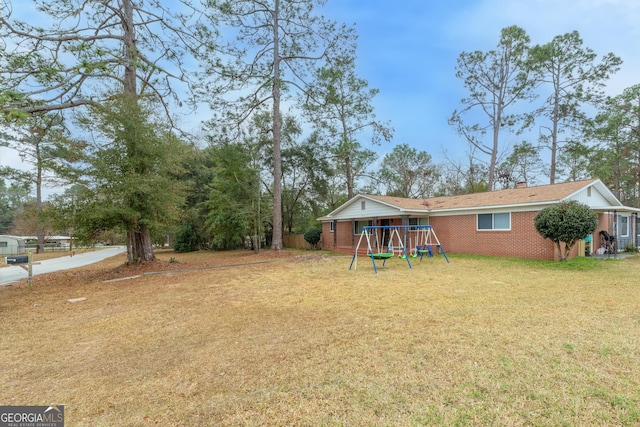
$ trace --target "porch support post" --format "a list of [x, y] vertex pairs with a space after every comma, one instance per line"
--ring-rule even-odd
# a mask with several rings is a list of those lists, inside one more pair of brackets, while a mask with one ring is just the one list
[[[384, 242], [381, 243], [380, 241], [379, 232], [381, 230], [376, 229], [375, 232], [375, 236], [374, 240], [375, 244], [374, 246], [377, 248], [381, 248], [380, 247]], [[373, 217], [372, 221], [372, 225], [374, 226], [378, 226], [378, 217]]]
[[406, 251], [407, 245], [407, 239], [409, 231], [407, 227], [410, 225], [409, 222], [409, 215], [404, 214], [406, 215], [401, 215], [401, 223], [403, 227], [403, 234], [402, 238], [403, 240], [403, 244]]
[[620, 242], [620, 237], [618, 234], [618, 219], [617, 210], [614, 210], [613, 221], [613, 235], [615, 238], [615, 252], [614, 254], [617, 258], [617, 253], [619, 252], [619, 248], [618, 246]]
[[633, 239], [633, 243], [636, 250], [637, 252], [638, 244], [638, 235], [637, 231], [638, 213], [634, 212], [632, 216], [632, 220], [633, 224], [632, 226], [633, 234], [632, 233]]
[[351, 221], [352, 224], [351, 229], [352, 230], [351, 235], [351, 247], [354, 247], [355, 243], [356, 224], [356, 220], [352, 218]]

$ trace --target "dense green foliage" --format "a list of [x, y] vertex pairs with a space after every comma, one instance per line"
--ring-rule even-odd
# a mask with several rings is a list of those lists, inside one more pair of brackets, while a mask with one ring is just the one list
[[90, 130], [95, 139], [94, 144], [88, 145], [82, 174], [84, 186], [81, 199], [77, 201], [76, 226], [89, 235], [105, 229], [119, 229], [124, 232], [146, 230], [150, 233], [175, 219], [183, 199], [184, 186], [179, 179], [182, 154], [189, 152], [188, 147], [178, 140], [162, 126], [153, 122], [150, 111], [135, 104], [124, 102], [112, 102], [109, 109], [101, 108], [82, 118], [79, 124]]
[[[587, 236], [595, 231], [598, 223], [598, 218], [596, 213], [591, 210], [588, 206], [575, 201], [567, 201], [544, 209], [538, 213], [534, 220], [534, 224], [536, 229], [543, 238], [552, 240], [556, 245], [558, 253], [559, 259], [563, 261], [567, 259], [572, 247], [579, 239], [583, 239]], [[564, 243], [565, 247], [564, 253], [561, 249], [561, 243]]]
[[304, 237], [305, 241], [311, 245], [312, 247], [316, 248], [318, 243], [320, 242], [321, 236], [321, 229], [317, 227], [311, 227], [304, 233]]
[[180, 252], [191, 252], [196, 251], [200, 249], [201, 243], [200, 238], [194, 224], [188, 222], [188, 224], [181, 225], [176, 233], [174, 242], [173, 247], [175, 251]]
[[211, 152], [214, 157], [213, 180], [210, 184], [210, 194], [207, 202], [208, 212], [206, 222], [206, 226], [212, 237], [212, 247], [219, 249], [232, 249], [242, 247], [246, 237], [254, 235], [260, 219], [260, 184], [258, 171], [252, 167], [250, 153], [244, 145], [224, 142], [210, 148]]
[[28, 195], [29, 191], [29, 185], [24, 183], [21, 184], [14, 182], [7, 187], [2, 179], [0, 179], [0, 234], [11, 234], [16, 220], [23, 210], [26, 203], [29, 199]]
[[379, 178], [386, 186], [388, 195], [410, 198], [426, 198], [434, 195], [434, 188], [438, 178], [438, 172], [431, 160], [431, 156], [427, 152], [418, 150], [409, 146], [408, 144], [400, 144], [393, 148], [392, 152], [384, 156], [380, 169], [378, 173]]

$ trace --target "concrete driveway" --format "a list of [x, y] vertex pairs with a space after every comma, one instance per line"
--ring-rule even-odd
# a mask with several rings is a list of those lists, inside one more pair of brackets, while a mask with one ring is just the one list
[[[107, 258], [117, 255], [126, 251], [126, 246], [120, 246], [116, 247], [110, 247], [89, 252], [80, 253], [72, 257], [66, 256], [40, 261], [39, 264], [32, 265], [33, 276], [40, 274], [49, 273], [61, 270], [71, 269], [80, 267], [99, 262]], [[28, 279], [28, 272], [20, 266], [12, 266], [0, 268], [0, 285], [4, 285], [24, 279]]]

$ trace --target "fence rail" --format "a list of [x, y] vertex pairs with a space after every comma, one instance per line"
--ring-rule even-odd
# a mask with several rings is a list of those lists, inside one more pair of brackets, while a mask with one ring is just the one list
[[[286, 248], [299, 249], [314, 249], [309, 243], [304, 240], [304, 234], [298, 234], [296, 235], [283, 235], [283, 243]], [[317, 244], [320, 246], [320, 242]]]
[[[36, 246], [34, 245], [21, 246], [17, 245], [9, 245], [7, 246], [0, 246], [0, 255], [4, 256], [9, 255], [16, 255], [25, 254], [30, 250], [36, 253]], [[45, 248], [45, 252], [69, 252], [71, 248], [67, 247], [62, 247], [50, 246], [46, 245]]]

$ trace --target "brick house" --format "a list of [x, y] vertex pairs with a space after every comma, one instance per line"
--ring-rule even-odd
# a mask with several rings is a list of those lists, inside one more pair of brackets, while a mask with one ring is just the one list
[[322, 249], [353, 254], [363, 226], [370, 225], [390, 226], [401, 225], [431, 225], [448, 254], [476, 254], [549, 260], [557, 259], [556, 248], [552, 241], [541, 237], [534, 226], [534, 218], [540, 210], [563, 201], [575, 200], [589, 206], [598, 214], [599, 223], [592, 237], [592, 244], [582, 241], [574, 246], [571, 256], [582, 256], [596, 253], [601, 245], [599, 231], [604, 230], [616, 237], [619, 251], [631, 244], [638, 246], [638, 213], [640, 209], [623, 206], [608, 188], [598, 179], [587, 180], [531, 187], [521, 184], [518, 188], [489, 192], [422, 199], [412, 199], [388, 196], [358, 195], [327, 215], [318, 219], [322, 222]]

